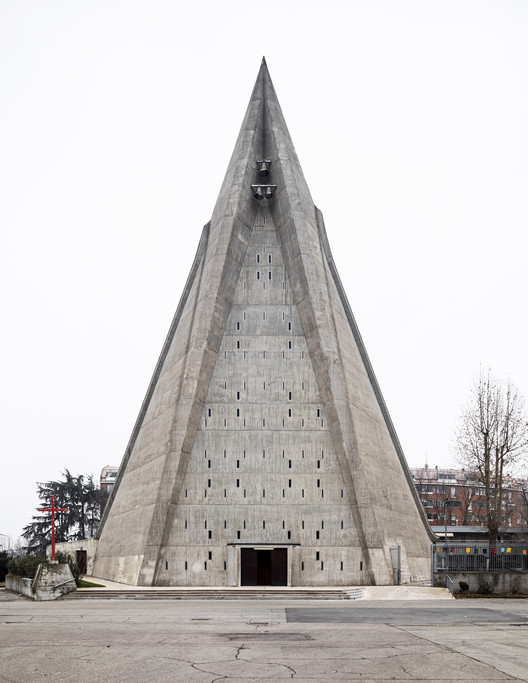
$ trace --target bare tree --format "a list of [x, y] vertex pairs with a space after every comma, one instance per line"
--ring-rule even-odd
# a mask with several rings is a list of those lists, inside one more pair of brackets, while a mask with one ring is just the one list
[[466, 408], [462, 414], [459, 428], [456, 437], [456, 452], [459, 462], [468, 470], [476, 472], [479, 481], [485, 490], [484, 510], [490, 544], [496, 543], [498, 531], [504, 517], [503, 492], [503, 484], [505, 479], [528, 451], [528, 416], [526, 412], [524, 400], [514, 385], [508, 382], [505, 386], [488, 371], [487, 376], [480, 375], [473, 388]]

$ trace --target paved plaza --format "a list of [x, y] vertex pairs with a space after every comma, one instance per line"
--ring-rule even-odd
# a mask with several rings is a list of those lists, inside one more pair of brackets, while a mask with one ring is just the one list
[[528, 600], [360, 600], [356, 601], [286, 600], [205, 600], [130, 599], [64, 600], [36, 603], [0, 590], [0, 682], [29, 683], [42, 680], [87, 682], [100, 681], [195, 681], [201, 683], [251, 681], [389, 681], [528, 681]]

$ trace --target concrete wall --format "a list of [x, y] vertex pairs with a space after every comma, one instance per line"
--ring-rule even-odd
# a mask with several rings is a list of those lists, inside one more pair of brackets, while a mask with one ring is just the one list
[[[57, 543], [55, 546], [55, 551], [64, 553], [70, 556], [76, 562], [76, 554], [77, 550], [87, 550], [87, 566], [86, 575], [91, 576], [93, 573], [93, 567], [95, 554], [98, 542], [95, 538], [85, 540], [73, 541], [62, 543]], [[46, 554], [48, 558], [51, 558], [51, 546], [48, 546], [46, 550]]]
[[[393, 584], [390, 546], [402, 547], [402, 583], [429, 578], [430, 548], [422, 506], [417, 498], [371, 368], [332, 267], [322, 224], [312, 201], [267, 71], [263, 64], [210, 224], [204, 231], [191, 273], [123, 460], [103, 522], [93, 575], [138, 585], [231, 585], [240, 581], [239, 555], [228, 549], [237, 546], [288, 546], [289, 579], [292, 585], [338, 585]], [[250, 188], [256, 180], [256, 158], [271, 158], [271, 179], [278, 187], [273, 201], [256, 202]]]
[[[455, 593], [460, 592], [459, 582], [462, 581], [468, 583], [470, 592], [479, 592], [481, 583], [493, 586], [493, 594], [524, 593], [528, 593], [528, 572], [477, 572], [457, 573], [447, 572], [453, 582]], [[445, 586], [446, 577], [446, 573], [435, 573], [435, 585], [441, 585]]]
[[76, 584], [68, 564], [40, 564], [34, 579], [30, 579], [11, 575], [6, 575], [6, 589], [19, 593], [38, 601], [47, 601], [56, 599], [70, 592], [76, 590]]
[[6, 589], [23, 595], [32, 599], [36, 599], [33, 591], [32, 586], [33, 580], [31, 579], [8, 574], [6, 575], [5, 584]]

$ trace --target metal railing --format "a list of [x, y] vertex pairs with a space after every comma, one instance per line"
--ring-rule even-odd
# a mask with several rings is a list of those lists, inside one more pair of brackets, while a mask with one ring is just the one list
[[442, 542], [432, 545], [431, 565], [433, 572], [440, 572], [511, 571], [528, 571], [528, 543], [499, 543], [491, 546], [484, 542], [462, 543], [450, 543], [446, 544]]

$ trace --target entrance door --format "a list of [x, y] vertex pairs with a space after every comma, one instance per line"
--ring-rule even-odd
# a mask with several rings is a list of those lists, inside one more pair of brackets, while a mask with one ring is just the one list
[[245, 585], [249, 586], [256, 585], [287, 585], [287, 548], [262, 549], [248, 548], [241, 548], [241, 585]]
[[87, 550], [76, 550], [76, 563], [79, 569], [80, 574], [82, 575], [86, 574], [87, 568]]

